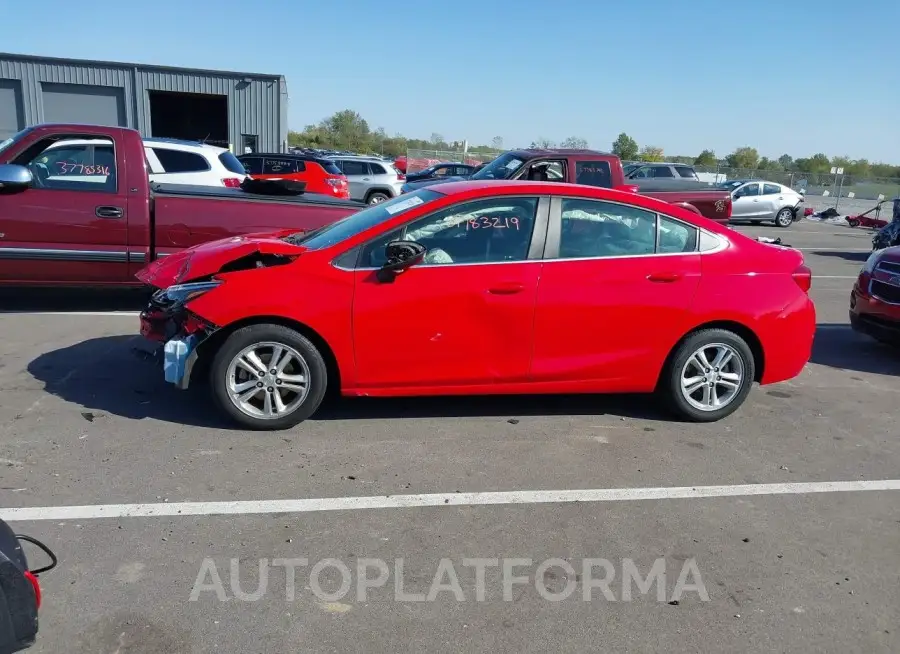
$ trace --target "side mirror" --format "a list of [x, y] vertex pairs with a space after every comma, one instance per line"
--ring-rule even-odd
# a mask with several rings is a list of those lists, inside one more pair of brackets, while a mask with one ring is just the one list
[[33, 183], [33, 176], [31, 171], [24, 166], [8, 164], [0, 164], [0, 194], [7, 194], [21, 192], [31, 187]]
[[391, 282], [395, 279], [396, 275], [412, 266], [422, 262], [427, 252], [427, 248], [418, 242], [410, 241], [390, 241], [385, 248], [385, 254], [387, 260], [377, 272], [377, 279], [382, 282]]

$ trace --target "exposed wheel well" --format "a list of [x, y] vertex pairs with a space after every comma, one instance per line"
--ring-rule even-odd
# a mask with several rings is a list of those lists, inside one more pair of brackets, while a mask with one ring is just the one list
[[215, 353], [232, 332], [246, 326], [256, 324], [275, 324], [285, 326], [302, 334], [312, 342], [320, 352], [325, 362], [328, 375], [328, 387], [326, 391], [328, 394], [339, 392], [341, 386], [340, 377], [340, 371], [334, 352], [322, 336], [305, 324], [280, 316], [253, 316], [230, 324], [215, 332], [198, 346], [198, 358], [191, 375], [192, 384], [198, 381], [205, 380], [209, 370], [209, 364]]
[[755, 372], [753, 381], [760, 382], [763, 376], [765, 361], [761, 343], [755, 333], [749, 327], [737, 322], [724, 320], [722, 321], [713, 321], [695, 326], [688, 332], [672, 347], [660, 372], [659, 380], [661, 380], [671, 360], [679, 346], [695, 332], [706, 329], [722, 329], [733, 332], [746, 341], [753, 355]]
[[372, 195], [378, 193], [386, 196], [391, 199], [392, 193], [388, 189], [382, 188], [374, 188], [366, 192], [365, 198], [365, 202], [368, 202]]

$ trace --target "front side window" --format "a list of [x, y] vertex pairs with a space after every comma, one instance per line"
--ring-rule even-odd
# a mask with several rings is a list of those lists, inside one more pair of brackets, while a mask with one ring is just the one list
[[263, 165], [262, 164], [262, 159], [258, 157], [246, 157], [246, 156], [239, 159], [247, 174], [252, 175], [257, 175], [262, 174]]
[[416, 241], [428, 249], [423, 265], [492, 263], [527, 260], [538, 203], [537, 197], [510, 197], [478, 200], [455, 205], [425, 217], [379, 238], [364, 247], [360, 261], [361, 267], [379, 267], [385, 263], [385, 246], [392, 240]]
[[204, 157], [198, 154], [189, 152], [158, 147], [153, 147], [152, 149], [163, 168], [164, 173], [176, 173], [199, 172], [210, 170], [210, 166]]
[[562, 200], [559, 258], [611, 257], [655, 254], [656, 249], [656, 213], [627, 205], [599, 201], [566, 198]]
[[33, 175], [35, 188], [51, 190], [83, 190], [115, 193], [117, 189], [115, 152], [113, 143], [110, 139], [101, 137], [79, 138], [74, 135], [58, 135], [40, 141], [30, 146], [12, 162], [29, 168]]
[[753, 184], [748, 184], [738, 190], [738, 197], [759, 196], [760, 194], [760, 185], [757, 183], [751, 183]]

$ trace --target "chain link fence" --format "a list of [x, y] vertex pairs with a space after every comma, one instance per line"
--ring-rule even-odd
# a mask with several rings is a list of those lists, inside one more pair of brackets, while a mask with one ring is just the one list
[[435, 164], [447, 162], [458, 163], [465, 163], [471, 165], [477, 165], [491, 161], [498, 156], [501, 152], [473, 152], [407, 149], [407, 172], [417, 172]]

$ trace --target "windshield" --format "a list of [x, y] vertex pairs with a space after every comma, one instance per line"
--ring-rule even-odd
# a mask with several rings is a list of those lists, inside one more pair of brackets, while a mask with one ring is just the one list
[[410, 193], [401, 195], [386, 202], [374, 205], [339, 221], [310, 232], [293, 234], [282, 239], [296, 245], [302, 245], [309, 249], [315, 250], [329, 247], [356, 235], [389, 219], [406, 212], [415, 207], [432, 201], [443, 195], [426, 189], [421, 189]]
[[7, 148], [14, 143], [18, 141], [22, 138], [34, 128], [30, 127], [17, 132], [10, 137], [0, 141], [0, 154]]
[[512, 153], [503, 153], [469, 178], [475, 180], [510, 179], [522, 166], [525, 162], [524, 158], [517, 156]]

